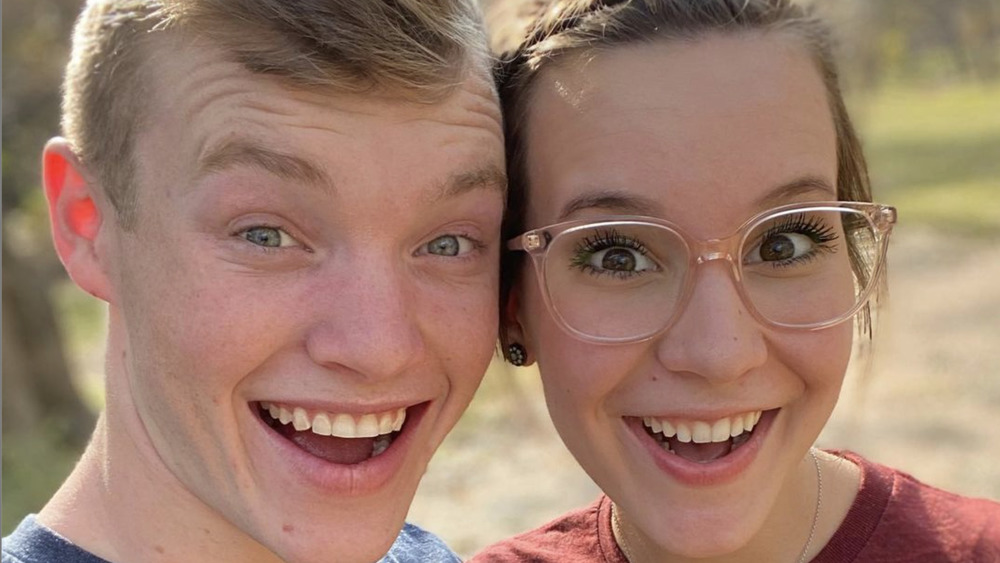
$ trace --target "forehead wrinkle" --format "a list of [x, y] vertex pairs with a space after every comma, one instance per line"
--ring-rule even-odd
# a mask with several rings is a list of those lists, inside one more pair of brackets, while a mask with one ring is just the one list
[[296, 129], [314, 130], [343, 135], [348, 133], [330, 126], [329, 120], [320, 126], [310, 116], [318, 111], [337, 112], [347, 121], [365, 113], [357, 108], [344, 109], [338, 106], [339, 94], [332, 92], [296, 88], [272, 77], [250, 73], [238, 64], [224, 61], [214, 61], [204, 65], [191, 74], [181, 78], [181, 83], [175, 90], [174, 103], [179, 106], [180, 120], [185, 123], [214, 122], [218, 126], [197, 144], [197, 153], [202, 154], [211, 137], [229, 124], [243, 122], [271, 129], [276, 124], [274, 118], [278, 118], [278, 124]]
[[499, 112], [495, 109], [496, 105], [494, 102], [492, 108], [487, 104], [476, 104], [466, 108], [462, 108], [460, 113], [452, 111], [445, 115], [422, 115], [409, 117], [396, 122], [403, 125], [419, 125], [424, 124], [439, 125], [443, 124], [456, 129], [455, 136], [458, 141], [464, 143], [466, 139], [457, 135], [458, 131], [472, 130], [473, 132], [488, 131], [496, 135], [498, 139], [502, 138], [502, 126]]
[[[430, 108], [436, 106], [441, 110], [431, 114], [420, 112], [414, 116], [411, 109], [400, 122], [409, 124], [426, 122], [449, 125], [460, 128], [483, 129], [502, 137], [502, 117], [498, 99], [491, 87], [484, 85], [479, 77], [470, 77], [447, 98], [423, 107]], [[422, 104], [409, 102], [410, 106], [419, 108]], [[399, 105], [399, 109], [406, 109], [406, 105]]]
[[242, 139], [230, 139], [205, 151], [199, 160], [198, 177], [241, 166], [258, 168], [280, 178], [323, 188], [332, 189], [333, 183], [324, 171], [313, 163], [300, 157], [271, 149], [256, 142]]

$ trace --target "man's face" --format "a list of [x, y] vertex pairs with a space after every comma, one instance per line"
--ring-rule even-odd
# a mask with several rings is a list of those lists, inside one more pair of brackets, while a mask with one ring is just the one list
[[193, 496], [190, 501], [204, 506], [286, 560], [372, 560], [383, 554], [398, 532], [429, 458], [471, 400], [494, 351], [499, 233], [503, 201], [503, 153], [499, 111], [486, 79], [471, 79], [440, 103], [428, 104], [289, 88], [287, 84], [253, 74], [203, 46], [154, 58], [154, 100], [136, 139], [138, 210], [131, 233], [112, 226], [106, 244], [112, 272], [109, 412], [123, 413], [130, 435], [151, 447], [159, 461]]

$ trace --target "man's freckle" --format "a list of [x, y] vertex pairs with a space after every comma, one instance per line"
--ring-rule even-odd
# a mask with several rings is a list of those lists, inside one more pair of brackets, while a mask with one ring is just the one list
[[654, 382], [658, 381], [658, 377], [656, 375], [652, 375], [651, 378], [652, 381]]
[[294, 532], [294, 527], [290, 524], [284, 524], [282, 528], [283, 531], [290, 534]]
[[161, 554], [165, 553], [165, 551], [164, 547], [159, 545], [155, 545], [154, 548], [156, 552]]

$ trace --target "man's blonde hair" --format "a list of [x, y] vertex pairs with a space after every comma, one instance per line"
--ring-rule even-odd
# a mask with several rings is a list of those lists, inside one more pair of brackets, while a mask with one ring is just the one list
[[150, 96], [147, 90], [154, 70], [146, 64], [153, 40], [161, 33], [179, 33], [208, 40], [250, 71], [279, 77], [293, 84], [355, 94], [378, 91], [412, 101], [433, 103], [443, 98], [471, 72], [488, 73], [488, 53], [478, 5], [471, 0], [89, 0], [75, 27], [71, 58], [64, 83], [63, 130], [80, 161], [95, 174], [124, 228], [132, 226], [137, 192], [131, 186], [135, 178], [134, 141]]

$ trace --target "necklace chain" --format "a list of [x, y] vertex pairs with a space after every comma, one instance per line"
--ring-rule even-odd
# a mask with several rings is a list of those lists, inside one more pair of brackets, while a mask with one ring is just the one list
[[809, 453], [813, 459], [816, 472], [817, 482], [817, 500], [812, 522], [807, 540], [798, 559], [798, 563], [804, 563], [808, 561], [807, 556], [815, 534], [822, 504], [822, 476], [821, 465], [818, 457], [815, 448], [810, 448]]
[[[796, 563], [805, 563], [808, 561], [807, 556], [814, 538], [821, 509], [822, 503], [822, 472], [820, 462], [814, 448], [810, 448], [809, 453], [813, 460], [817, 479], [817, 501], [808, 537]], [[612, 528], [615, 539], [626, 559], [630, 563], [635, 563], [635, 559], [631, 553], [628, 544], [625, 531], [621, 525], [616, 505], [612, 502], [611, 512]]]

